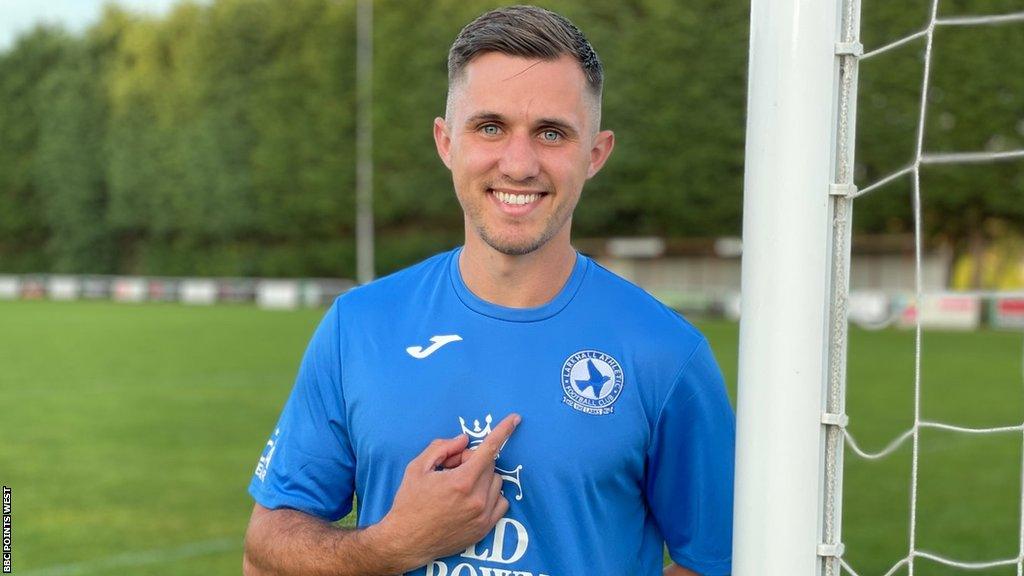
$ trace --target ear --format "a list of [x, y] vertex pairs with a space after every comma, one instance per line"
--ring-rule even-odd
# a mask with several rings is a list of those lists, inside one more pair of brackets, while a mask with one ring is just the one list
[[450, 159], [451, 137], [448, 131], [448, 127], [444, 118], [438, 117], [434, 119], [433, 134], [437, 151], [440, 158], [447, 168], [451, 169]]
[[590, 154], [590, 162], [587, 173], [587, 179], [591, 178], [598, 173], [605, 163], [610, 155], [614, 147], [614, 133], [609, 130], [605, 130], [598, 133], [595, 137], [593, 145]]

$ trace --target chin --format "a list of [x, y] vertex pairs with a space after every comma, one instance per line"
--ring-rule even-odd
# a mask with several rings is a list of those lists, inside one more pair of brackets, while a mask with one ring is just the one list
[[481, 229], [478, 232], [480, 237], [488, 246], [501, 253], [510, 256], [521, 256], [532, 253], [542, 247], [550, 239], [544, 236], [533, 238], [505, 238], [490, 234], [487, 230]]
[[495, 241], [492, 239], [484, 238], [484, 240], [490, 247], [503, 254], [510, 256], [521, 256], [532, 253], [542, 247], [544, 243], [539, 241], [537, 242], [509, 242]]
[[519, 245], [497, 244], [487, 243], [493, 248], [499, 252], [508, 256], [522, 256], [536, 251], [541, 246], [535, 245]]

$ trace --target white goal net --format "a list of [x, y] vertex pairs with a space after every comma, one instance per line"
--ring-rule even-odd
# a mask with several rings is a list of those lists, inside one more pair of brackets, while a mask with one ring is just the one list
[[[845, 558], [838, 534], [843, 441], [856, 457], [872, 461], [884, 459], [910, 447], [908, 534], [905, 553], [886, 567], [884, 575], [921, 573], [920, 560], [927, 560], [925, 573], [934, 574], [936, 566], [947, 569], [995, 574], [1000, 567], [1015, 568], [1017, 576], [1024, 576], [1024, 492], [1024, 446], [1015, 473], [1003, 479], [1006, 485], [1018, 485], [1016, 553], [1006, 558], [958, 558], [950, 550], [926, 549], [919, 541], [919, 488], [922, 482], [922, 430], [948, 432], [947, 439], [960, 435], [1009, 435], [1024, 442], [1024, 423], [1014, 421], [992, 426], [967, 426], [925, 418], [922, 412], [922, 383], [922, 355], [924, 344], [920, 306], [927, 294], [922, 282], [922, 256], [927, 240], [923, 220], [929, 197], [927, 187], [922, 185], [923, 172], [931, 167], [1016, 162], [1016, 170], [1023, 173], [1024, 146], [1014, 147], [1021, 140], [1002, 136], [1001, 131], [1024, 128], [1024, 107], [1018, 107], [1016, 117], [1001, 118], [1007, 125], [978, 126], [982, 138], [975, 149], [949, 150], [948, 145], [957, 138], [927, 138], [929, 131], [947, 131], [956, 123], [957, 113], [942, 102], [953, 90], [947, 85], [935, 88], [936, 49], [954, 35], [939, 33], [951, 29], [1007, 27], [1001, 34], [1024, 39], [1024, 5], [1018, 5], [1019, 10], [1001, 13], [963, 14], [965, 3], [930, 1], [926, 23], [922, 27], [878, 46], [858, 47], [843, 66], [855, 78], [881, 72], [864, 63], [899, 50], [920, 58], [920, 88], [910, 161], [856, 189], [851, 186], [837, 202], [848, 212], [851, 201], [864, 196], [896, 193], [909, 183], [909, 206], [913, 223], [915, 284], [913, 301], [919, 312], [914, 316], [913, 413], [911, 425], [878, 450], [865, 450], [845, 426], [845, 415], [827, 423], [827, 438], [824, 543], [835, 545], [823, 551], [824, 574], [838, 574], [841, 569], [855, 576], [862, 575], [852, 563], [858, 551], [851, 549]], [[845, 287], [842, 277], [833, 282], [834, 319], [830, 352], [829, 413], [844, 414], [846, 350]], [[1003, 76], [1024, 70], [1024, 53], [991, 44], [982, 57], [1006, 66]], [[992, 87], [979, 98], [999, 101], [1012, 110], [1013, 104]], [[849, 247], [836, 240], [834, 258], [841, 263], [849, 254]], [[848, 182], [850, 167], [843, 164], [842, 150], [840, 154], [839, 182]], [[988, 471], [952, 470], [950, 476], [983, 474]], [[855, 3], [848, 3], [847, 23], [855, 20]], [[1016, 355], [1017, 387], [1021, 381], [1021, 356]], [[847, 29], [846, 42], [856, 43], [854, 31]], [[884, 94], [866, 93], [862, 97], [885, 100]], [[947, 48], [947, 57], [969, 58], [972, 54], [954, 54]], [[842, 124], [839, 129], [840, 149], [846, 140]], [[840, 87], [840, 99], [856, 97], [846, 94], [847, 87]], [[932, 140], [945, 149], [933, 150], [926, 145]], [[969, 398], [971, 383], [966, 381], [964, 398]], [[940, 104], [938, 115], [929, 109], [935, 102]], [[965, 76], [959, 80], [968, 86], [974, 79]], [[985, 358], [965, 358], [969, 362], [986, 362]], [[984, 101], [973, 101], [972, 106], [986, 107]], [[871, 558], [874, 566], [889, 561]], [[1003, 192], [1014, 194], [1013, 184]], [[1017, 403], [1018, 398], [1006, 398], [1006, 402]], [[938, 172], [937, 179], [948, 173]]]

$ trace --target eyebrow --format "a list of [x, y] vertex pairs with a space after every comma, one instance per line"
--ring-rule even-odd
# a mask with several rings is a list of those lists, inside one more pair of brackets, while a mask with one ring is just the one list
[[484, 111], [475, 114], [466, 120], [465, 124], [468, 126], [484, 122], [494, 121], [499, 122], [503, 121], [504, 119], [499, 113]]
[[[567, 121], [556, 118], [539, 118], [535, 123], [537, 127], [548, 126], [561, 130], [571, 137], [577, 137], [579, 133], [578, 129]], [[484, 122], [505, 122], [505, 117], [498, 113], [489, 111], [482, 111], [470, 117], [465, 124], [469, 126], [475, 125]]]

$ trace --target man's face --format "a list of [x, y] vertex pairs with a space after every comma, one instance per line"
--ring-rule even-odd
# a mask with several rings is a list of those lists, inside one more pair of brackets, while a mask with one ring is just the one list
[[495, 250], [510, 256], [532, 253], [556, 236], [568, 245], [571, 216], [586, 180], [598, 172], [612, 150], [614, 140], [611, 131], [597, 132], [597, 98], [588, 92], [584, 75], [576, 61], [567, 56], [551, 61], [513, 57], [498, 53], [486, 53], [474, 59], [464, 68], [463, 77], [452, 89], [447, 119], [435, 119], [434, 134], [439, 154], [452, 173], [455, 191], [464, 211], [468, 237], [472, 233]]

